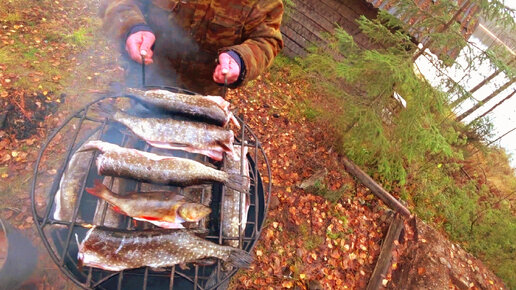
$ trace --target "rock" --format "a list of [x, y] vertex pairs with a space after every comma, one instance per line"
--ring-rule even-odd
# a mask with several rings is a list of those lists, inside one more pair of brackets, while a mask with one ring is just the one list
[[280, 201], [278, 197], [274, 195], [272, 195], [269, 203], [269, 210], [271, 210], [275, 209], [280, 205]]
[[315, 280], [313, 280], [308, 283], [308, 289], [311, 290], [322, 290], [323, 288], [320, 282]]
[[441, 263], [442, 264], [447, 266], [447, 268], [451, 269], [451, 265], [444, 257], [440, 257], [439, 260]]
[[310, 177], [309, 178], [302, 181], [298, 186], [300, 188], [306, 190], [310, 188], [312, 188], [318, 183], [322, 183], [324, 179], [324, 177], [328, 174], [328, 170], [324, 168], [316, 172]]
[[5, 121], [7, 116], [7, 112], [1, 112], [0, 115], [0, 129], [4, 129], [3, 128], [5, 124]]

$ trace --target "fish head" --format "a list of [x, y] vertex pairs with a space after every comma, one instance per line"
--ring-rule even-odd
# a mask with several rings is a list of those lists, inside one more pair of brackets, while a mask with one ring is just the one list
[[181, 205], [182, 206], [178, 209], [178, 213], [181, 218], [182, 218], [187, 222], [196, 222], [200, 220], [206, 216], [211, 213], [211, 209], [208, 207], [204, 205], [197, 203], [188, 203], [188, 202]]

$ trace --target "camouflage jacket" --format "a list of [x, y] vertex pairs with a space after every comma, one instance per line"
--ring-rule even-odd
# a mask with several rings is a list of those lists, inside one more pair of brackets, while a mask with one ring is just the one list
[[240, 56], [245, 66], [246, 71], [244, 81], [252, 80], [270, 66], [274, 58], [283, 46], [281, 34], [279, 29], [283, 12], [283, 4], [281, 0], [124, 0], [105, 0], [100, 10], [103, 20], [104, 28], [109, 36], [123, 43], [132, 27], [141, 24], [146, 24], [151, 28], [156, 36], [154, 51], [155, 62], [165, 68], [173, 68], [180, 79], [179, 83], [189, 89], [199, 92], [208, 91], [212, 89], [203, 89], [207, 86], [214, 87], [212, 76], [218, 54], [223, 51], [233, 50]]

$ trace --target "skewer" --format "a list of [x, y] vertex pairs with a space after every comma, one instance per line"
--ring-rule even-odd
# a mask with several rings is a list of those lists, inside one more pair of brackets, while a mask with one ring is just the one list
[[224, 82], [223, 93], [222, 97], [225, 98], [226, 96], [228, 84], [227, 80], [227, 76], [228, 70], [226, 69], [222, 69], [222, 72], [224, 76]]
[[145, 88], [145, 56], [147, 55], [147, 51], [142, 49], [140, 52], [142, 63], [142, 87]]

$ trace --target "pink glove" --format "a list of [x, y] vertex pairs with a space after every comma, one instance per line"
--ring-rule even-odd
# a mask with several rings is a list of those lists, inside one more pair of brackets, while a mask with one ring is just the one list
[[215, 69], [213, 76], [213, 80], [218, 83], [224, 84], [225, 75], [227, 75], [227, 83], [229, 84], [233, 83], [237, 81], [240, 74], [240, 68], [237, 63], [229, 54], [224, 52], [219, 55], [219, 63]]
[[146, 31], [139, 31], [132, 34], [127, 38], [126, 43], [126, 49], [131, 59], [138, 63], [142, 63], [142, 55], [144, 55], [145, 64], [149, 64], [153, 63], [152, 57], [154, 52], [151, 49], [155, 41], [155, 36], [152, 32]]

